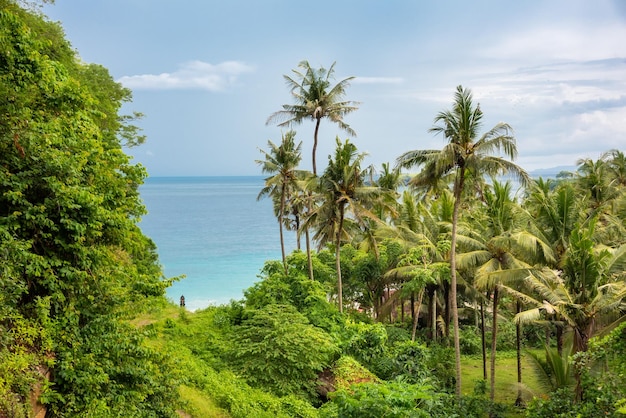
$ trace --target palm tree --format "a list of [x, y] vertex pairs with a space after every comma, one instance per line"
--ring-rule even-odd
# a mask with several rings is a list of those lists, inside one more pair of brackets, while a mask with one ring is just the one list
[[336, 141], [337, 145], [334, 158], [329, 157], [329, 163], [318, 184], [318, 196], [321, 201], [320, 205], [313, 211], [305, 222], [304, 228], [312, 227], [314, 231], [314, 240], [321, 246], [329, 242], [334, 242], [336, 254], [337, 287], [339, 311], [343, 312], [342, 278], [341, 274], [340, 251], [342, 241], [348, 241], [351, 236], [349, 231], [352, 224], [363, 226], [366, 219], [378, 221], [376, 215], [368, 209], [370, 202], [379, 196], [379, 188], [364, 185], [364, 174], [360, 166], [366, 154], [357, 154], [356, 146], [347, 140], [343, 144], [337, 137]]
[[279, 226], [281, 251], [283, 264], [286, 272], [287, 266], [283, 230], [284, 220], [286, 212], [286, 201], [294, 192], [297, 187], [297, 182], [298, 176], [301, 176], [301, 171], [296, 169], [301, 160], [301, 150], [302, 142], [295, 144], [295, 131], [289, 131], [283, 135], [281, 144], [277, 145], [268, 140], [268, 147], [269, 151], [259, 150], [264, 156], [265, 160], [256, 160], [256, 163], [260, 165], [263, 173], [272, 175], [265, 179], [265, 185], [257, 197], [257, 200], [269, 195], [277, 205], [277, 215]]
[[316, 69], [312, 68], [307, 60], [303, 60], [297, 65], [302, 71], [292, 70], [296, 78], [284, 74], [285, 80], [296, 103], [283, 105], [283, 109], [272, 114], [267, 120], [266, 124], [276, 123], [280, 126], [288, 126], [297, 125], [310, 118], [315, 122], [314, 139], [312, 154], [312, 166], [313, 174], [317, 176], [316, 161], [316, 153], [318, 142], [318, 133], [321, 120], [326, 118], [338, 125], [340, 129], [352, 136], [356, 136], [355, 131], [343, 121], [344, 116], [358, 109], [358, 102], [343, 100], [348, 84], [354, 77], [346, 78], [331, 86], [331, 81], [334, 77], [335, 62], [327, 70], [323, 67]]
[[500, 152], [512, 160], [517, 156], [516, 142], [512, 134], [512, 129], [507, 123], [499, 123], [479, 137], [483, 113], [478, 105], [474, 107], [470, 90], [458, 85], [452, 110], [442, 111], [434, 119], [435, 126], [429, 132], [442, 134], [448, 143], [440, 150], [417, 150], [406, 152], [397, 159], [398, 165], [405, 168], [423, 166], [422, 171], [410, 180], [412, 185], [430, 188], [448, 174], [454, 174], [453, 187], [454, 205], [453, 214], [450, 258], [451, 270], [451, 307], [453, 320], [456, 372], [456, 395], [461, 395], [461, 374], [457, 294], [456, 249], [457, 228], [459, 212], [466, 181], [470, 178], [481, 179], [486, 174], [493, 175], [510, 173], [524, 185], [530, 181], [529, 177], [523, 169], [511, 162], [491, 153]]
[[626, 156], [623, 152], [616, 149], [612, 149], [603, 154], [600, 158], [607, 163], [607, 171], [610, 177], [611, 181], [621, 186], [626, 186]]

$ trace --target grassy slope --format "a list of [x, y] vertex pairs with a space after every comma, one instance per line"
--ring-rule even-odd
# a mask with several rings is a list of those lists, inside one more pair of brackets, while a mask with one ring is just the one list
[[[148, 343], [154, 347], [158, 347], [160, 351], [167, 350], [174, 357], [173, 362], [187, 368], [195, 368], [200, 366], [201, 360], [196, 358], [188, 352], [188, 348], [182, 339], [173, 338], [165, 331], [169, 323], [180, 323], [182, 310], [173, 304], [166, 304], [158, 301], [146, 306], [146, 311], [131, 322], [136, 326], [154, 330], [154, 334]], [[190, 382], [180, 386], [179, 390], [184, 406], [179, 409], [179, 416], [186, 417], [230, 418], [228, 412], [219, 407], [214, 400], [199, 388]], [[193, 317], [193, 314], [184, 314], [184, 317]]]
[[[181, 408], [180, 415], [184, 417], [203, 417], [230, 418], [231, 414], [218, 406], [219, 402], [209, 388], [198, 386], [198, 379], [192, 375], [203, 369], [205, 374], [212, 357], [210, 352], [199, 353], [194, 347], [201, 345], [203, 340], [210, 344], [219, 344], [215, 329], [211, 329], [214, 318], [206, 312], [196, 314], [184, 311], [172, 304], [158, 302], [147, 306], [144, 314], [134, 320], [133, 324], [150, 331], [152, 336], [148, 343], [162, 351], [168, 352], [173, 359], [173, 363], [191, 372], [188, 378], [180, 388], [180, 393], [185, 405]], [[513, 404], [517, 396], [517, 372], [515, 352], [500, 352], [497, 357], [496, 388], [496, 401], [509, 405]], [[463, 356], [462, 361], [463, 385], [462, 390], [464, 394], [473, 394], [475, 383], [483, 378], [481, 356]], [[523, 358], [523, 372], [524, 394], [526, 400], [530, 399], [533, 393], [540, 393], [538, 383], [533, 373], [527, 358]], [[237, 384], [236, 390], [247, 391]]]

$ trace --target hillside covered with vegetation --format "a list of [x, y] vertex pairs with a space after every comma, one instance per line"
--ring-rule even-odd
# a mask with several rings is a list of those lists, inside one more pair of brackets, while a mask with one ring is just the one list
[[[134, 122], [141, 114], [121, 115], [121, 106], [133, 99], [130, 91], [114, 81], [105, 67], [82, 62], [65, 38], [62, 28], [20, 2], [0, 1], [0, 416], [17, 417], [506, 417], [589, 417], [626, 415], [626, 157], [621, 150], [609, 150], [597, 160], [578, 160], [577, 169], [550, 180], [533, 179], [513, 161], [517, 153], [512, 128], [505, 123], [483, 128], [481, 110], [468, 88], [457, 87], [450, 108], [436, 114], [431, 132], [446, 139], [442, 150], [410, 150], [380, 169], [365, 166], [365, 157], [350, 140], [336, 139], [336, 150], [318, 174], [316, 147], [320, 123], [335, 123], [350, 136], [355, 133], [342, 117], [358, 109], [358, 103], [345, 100], [350, 78], [334, 83], [334, 68], [313, 68], [305, 60], [286, 78], [292, 101], [268, 117], [268, 123], [291, 128], [312, 120], [312, 135], [299, 133], [313, 144], [312, 172], [300, 169], [301, 145], [294, 130], [287, 130], [277, 144], [270, 140], [257, 163], [267, 178], [258, 198], [272, 198], [283, 258], [267, 261], [242, 300], [193, 312], [167, 302], [164, 291], [176, 278], [164, 278], [155, 245], [137, 226], [145, 210], [137, 190], [148, 174], [123, 151], [145, 141]], [[297, 234], [298, 249], [287, 255], [283, 242], [284, 234]]]

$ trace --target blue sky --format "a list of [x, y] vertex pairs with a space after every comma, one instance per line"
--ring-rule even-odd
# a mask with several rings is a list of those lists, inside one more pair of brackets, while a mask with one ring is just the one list
[[[335, 65], [336, 81], [355, 75], [345, 99], [361, 102], [359, 110], [345, 118], [358, 135], [350, 140], [369, 155], [365, 161], [378, 167], [408, 150], [442, 148], [444, 140], [427, 132], [438, 112], [450, 108], [457, 84], [471, 89], [484, 114], [484, 131], [503, 120], [514, 127], [519, 154], [516, 162], [528, 170], [574, 164], [578, 158], [596, 158], [605, 151], [626, 146], [626, 0], [429, 1], [401, 0], [344, 0], [305, 2], [282, 0], [58, 0], [42, 10], [52, 20], [61, 22], [67, 36], [83, 61], [105, 65], [115, 79], [133, 90], [134, 101], [123, 109], [146, 114], [138, 124], [148, 138], [146, 144], [128, 151], [155, 176], [206, 175], [261, 175], [255, 161], [269, 140], [279, 143], [282, 129], [264, 124], [268, 116], [292, 100], [283, 79], [304, 58], [314, 67]], [[342, 140], [349, 137], [326, 121], [321, 128], [317, 158], [319, 173], [325, 166], [338, 134]], [[306, 122], [297, 127], [297, 139], [303, 142], [303, 168], [310, 169], [313, 124]]]

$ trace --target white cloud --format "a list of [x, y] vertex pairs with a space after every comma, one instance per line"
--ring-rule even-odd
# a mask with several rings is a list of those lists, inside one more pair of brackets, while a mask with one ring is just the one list
[[180, 65], [178, 70], [170, 73], [134, 75], [121, 77], [118, 81], [126, 87], [133, 89], [158, 90], [195, 90], [222, 91], [236, 83], [240, 75], [255, 70], [250, 65], [235, 61], [227, 61], [216, 65], [195, 60]]
[[567, 27], [558, 27], [558, 22], [550, 27], [531, 28], [525, 32], [512, 34], [491, 46], [478, 51], [481, 55], [490, 59], [512, 60], [514, 61], [522, 57], [536, 61], [553, 61], [570, 60], [583, 61], [594, 60], [617, 56], [626, 56], [626, 44], [621, 40], [626, 39], [626, 28], [621, 22], [601, 24], [597, 22], [592, 25], [573, 25], [569, 22]]
[[363, 77], [359, 76], [352, 80], [352, 84], [400, 84], [404, 82], [404, 79], [400, 77]]

